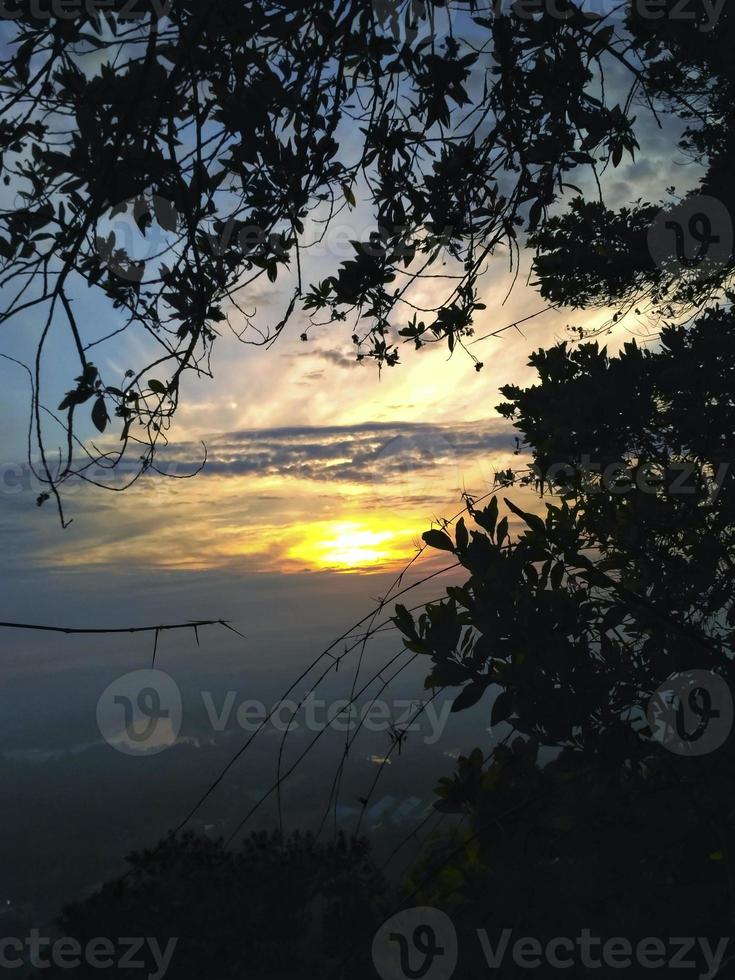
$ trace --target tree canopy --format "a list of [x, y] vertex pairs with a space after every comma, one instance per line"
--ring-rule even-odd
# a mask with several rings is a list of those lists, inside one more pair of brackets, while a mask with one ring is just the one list
[[[427, 544], [454, 553], [469, 577], [418, 615], [398, 606], [395, 621], [408, 648], [430, 660], [427, 689], [461, 688], [452, 710], [467, 710], [497, 692], [490, 711], [495, 741], [460, 758], [455, 774], [438, 781], [436, 809], [468, 819], [468, 828], [460, 840], [437, 841], [413, 875], [411, 893], [419, 904], [460, 905], [465, 929], [486, 920], [513, 922], [540, 938], [561, 935], [571, 921], [637, 939], [654, 934], [729, 936], [735, 915], [732, 897], [735, 805], [732, 692], [735, 681], [735, 481], [733, 469], [735, 349], [732, 312], [713, 308], [690, 327], [666, 327], [656, 352], [629, 344], [613, 358], [594, 341], [571, 349], [565, 343], [531, 356], [540, 383], [525, 389], [506, 386], [500, 410], [514, 420], [533, 450], [529, 471], [498, 475], [507, 487], [521, 481], [550, 496], [542, 514], [522, 511], [511, 499], [478, 507], [468, 499], [469, 521], [425, 533]], [[519, 534], [509, 535], [509, 518], [520, 524]]]
[[[338, 838], [334, 843], [320, 844], [311, 835], [250, 834], [236, 850], [226, 849], [221, 842], [189, 834], [180, 839], [168, 837], [149, 850], [130, 855], [128, 873], [65, 910], [61, 924], [66, 937], [73, 937], [83, 948], [100, 936], [157, 936], [163, 949], [173, 939], [172, 974], [194, 979], [210, 972], [227, 979], [249, 974], [271, 980], [285, 980], [295, 972], [305, 978], [324, 977], [326, 969], [335, 970], [364, 936], [365, 930], [378, 925], [385, 884], [375, 865], [366, 841]], [[145, 952], [113, 967], [118, 977], [137, 976], [143, 966], [150, 975], [166, 975]], [[68, 964], [52, 960], [33, 965], [49, 977], [68, 975]], [[369, 977], [370, 971], [362, 942], [358, 962], [353, 961], [354, 976]], [[83, 959], [74, 972], [79, 977], [98, 977], [100, 967]]]
[[[61, 509], [60, 488], [68, 478], [92, 479], [92, 462], [113, 469], [129, 448], [139, 455], [141, 473], [150, 468], [175, 414], [184, 373], [210, 374], [210, 354], [220, 332], [231, 327], [244, 342], [270, 345], [293, 318], [306, 338], [311, 323], [345, 325], [359, 357], [394, 366], [403, 347], [446, 342], [451, 352], [464, 345], [483, 309], [481, 277], [495, 255], [519, 274], [522, 248], [532, 246], [541, 294], [555, 305], [617, 304], [619, 317], [643, 301], [680, 318], [713, 297], [732, 268], [716, 254], [682, 277], [680, 263], [655, 260], [645, 240], [656, 215], [678, 204], [660, 187], [661, 199], [611, 212], [602, 197], [616, 167], [639, 147], [635, 127], [675, 116], [684, 127], [683, 148], [703, 164], [702, 192], [727, 206], [731, 69], [725, 51], [733, 22], [725, 8], [714, 23], [710, 5], [692, 3], [694, 20], [681, 20], [675, 0], [666, 0], [660, 19], [642, 19], [635, 6], [623, 18], [586, 11], [584, 3], [377, 2], [346, 0], [310, 3], [218, 0], [209, 4], [116, 1], [39, 18], [35, 3], [20, 0], [7, 23], [9, 57], [2, 77], [0, 147], [6, 198], [0, 217], [0, 256], [5, 300], [1, 322], [22, 316], [38, 330], [38, 351], [31, 370], [33, 389], [32, 443], [41, 456], [41, 478]], [[351, 257], [310, 281], [309, 252], [341, 214], [356, 227]], [[78, 366], [58, 407], [47, 403], [49, 335], [63, 330]], [[99, 370], [94, 360], [128, 329], [142, 332], [144, 354], [118, 378]], [[249, 295], [268, 281], [284, 306], [275, 323], [259, 321]], [[131, 241], [117, 241], [111, 222], [124, 216], [156, 246], [144, 261]], [[426, 276], [445, 280], [445, 294], [432, 310], [419, 307], [413, 288]], [[103, 323], [92, 326], [77, 312], [90, 288], [105, 302]], [[60, 461], [46, 451], [60, 424], [66, 435]], [[90, 437], [96, 430], [122, 437], [99, 448]], [[576, 192], [579, 179], [599, 189], [589, 200]]]

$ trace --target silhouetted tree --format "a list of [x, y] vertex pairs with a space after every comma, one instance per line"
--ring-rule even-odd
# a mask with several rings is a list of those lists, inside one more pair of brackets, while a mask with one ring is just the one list
[[[372, 927], [377, 927], [386, 884], [374, 867], [366, 842], [341, 838], [330, 844], [320, 844], [309, 836], [258, 833], [246, 838], [239, 849], [227, 849], [219, 842], [191, 834], [162, 841], [153, 849], [130, 856], [128, 874], [66, 910], [59, 924], [62, 936], [74, 938], [84, 950], [95, 938], [154, 937], [163, 951], [171, 939], [177, 940], [167, 972], [170, 977], [191, 978], [214, 976], [227, 980], [245, 976], [283, 980], [295, 976], [318, 979], [341, 962]], [[123, 977], [155, 974], [157, 968], [147, 944], [135, 955], [138, 965], [120, 966], [120, 949], [115, 952], [114, 976]], [[74, 976], [97, 977], [101, 969], [83, 955]], [[70, 972], [51, 957], [38, 976], [65, 976]]]
[[[535, 232], [541, 292], [556, 303], [626, 297], [650, 285], [658, 299], [680, 299], [679, 271], [654, 266], [643, 239], [658, 202], [613, 215], [600, 203], [575, 202], [548, 221], [549, 211], [572, 186], [571, 172], [585, 167], [600, 180], [638, 147], [634, 125], [640, 106], [693, 122], [684, 143], [710, 167], [703, 188], [726, 203], [730, 61], [718, 53], [731, 37], [732, 13], [726, 8], [713, 26], [706, 5], [694, 1], [696, 21], [678, 22], [676, 0], [667, 0], [660, 18], [640, 24], [636, 14], [615, 22], [568, 0], [550, 6], [477, 2], [325, 0], [307, 4], [242, 0], [113, 3], [41, 18], [32, 0], [20, 0], [5, 25], [10, 56], [2, 79], [0, 157], [8, 202], [0, 214], [0, 256], [7, 299], [0, 323], [23, 315], [39, 324], [38, 353], [30, 370], [33, 392], [32, 440], [41, 455], [41, 477], [62, 512], [58, 488], [70, 477], [93, 480], [92, 463], [113, 469], [132, 442], [143, 473], [151, 467], [178, 404], [184, 374], [209, 374], [209, 357], [219, 330], [229, 324], [244, 341], [269, 345], [296, 311], [307, 322], [349, 323], [356, 354], [390, 366], [398, 361], [400, 340], [419, 346], [446, 340], [451, 352], [471, 335], [479, 302], [478, 279], [497, 249], [507, 249], [516, 272], [527, 232]], [[356, 228], [352, 257], [312, 285], [306, 279], [309, 248], [346, 211]], [[56, 412], [45, 405], [47, 345], [51, 331], [65, 330], [80, 370]], [[141, 332], [146, 353], [118, 379], [102, 375], [94, 362], [99, 343], [133, 327]], [[157, 244], [146, 261], [111, 231], [111, 219], [124, 213]], [[258, 323], [251, 298], [264, 281], [277, 284], [285, 305], [275, 324]], [[428, 311], [417, 305], [412, 285], [426, 276], [446, 280], [446, 294]], [[97, 448], [87, 433], [108, 430], [112, 418], [120, 425], [120, 448]], [[710, 277], [700, 276], [687, 303], [710, 293], [729, 271], [718, 266]], [[89, 286], [107, 302], [103, 322], [80, 311]], [[45, 448], [54, 424], [65, 430], [65, 448], [57, 462]]]
[[[695, 20], [642, 18], [634, 4], [627, 20], [647, 96], [669, 107], [686, 122], [680, 147], [702, 166], [701, 192], [719, 217], [697, 212], [696, 197], [683, 202], [683, 211], [661, 214], [661, 204], [638, 201], [619, 211], [580, 196], [541, 224], [531, 236], [540, 291], [550, 302], [576, 308], [610, 304], [614, 323], [631, 310], [653, 328], [651, 350], [628, 342], [616, 357], [583, 336], [531, 356], [539, 383], [527, 389], [506, 385], [500, 412], [516, 424], [531, 458], [529, 470], [499, 474], [500, 484], [527, 486], [548, 497], [540, 512], [525, 513], [510, 499], [503, 514], [496, 498], [481, 510], [468, 500], [471, 523], [427, 531], [427, 544], [454, 553], [470, 576], [417, 617], [398, 607], [396, 620], [409, 648], [432, 659], [427, 687], [462, 686], [455, 710], [478, 704], [489, 687], [501, 686], [491, 711], [492, 724], [510, 723], [512, 743], [463, 757], [453, 778], [440, 782], [438, 809], [467, 816], [471, 827], [464, 841], [439, 843], [413, 879], [420, 900], [466, 902], [465, 923], [482, 914], [525, 926], [534, 935], [559, 934], [559, 922], [613, 924], [624, 935], [671, 929], [728, 936], [735, 916], [735, 800], [731, 698], [735, 644], [735, 495], [733, 433], [735, 428], [732, 266], [732, 70], [726, 53], [734, 22], [729, 8], [712, 31], [702, 30], [704, 6], [694, 4]], [[684, 234], [683, 214], [701, 250], [696, 258], [680, 249], [661, 262], [650, 232], [663, 217], [671, 234]], [[715, 260], [707, 250], [722, 234], [730, 246]]]
[[[513, 420], [526, 439], [533, 459], [527, 472], [500, 474], [507, 486], [522, 482], [550, 495], [542, 515], [522, 511], [509, 499], [502, 519], [497, 495], [482, 510], [467, 502], [474, 526], [431, 530], [424, 537], [431, 546], [453, 552], [470, 576], [417, 618], [399, 606], [395, 620], [408, 647], [433, 661], [426, 687], [463, 686], [453, 708], [461, 711], [479, 702], [489, 687], [500, 685], [491, 713], [491, 724], [510, 723], [511, 742], [461, 758], [454, 778], [440, 780], [437, 809], [471, 819], [466, 845], [439, 847], [415, 877], [424, 900], [464, 899], [475, 911], [550, 938], [567, 922], [615, 929], [618, 935], [729, 935], [735, 915], [735, 800], [732, 692], [735, 679], [735, 483], [733, 441], [735, 426], [735, 323], [732, 313], [715, 307], [689, 328], [666, 326], [655, 352], [630, 343], [614, 358], [595, 342], [536, 352], [531, 359], [540, 381], [530, 388], [506, 387], [500, 411]], [[518, 536], [509, 534], [509, 518], [521, 520]], [[546, 766], [550, 750], [562, 754]]]

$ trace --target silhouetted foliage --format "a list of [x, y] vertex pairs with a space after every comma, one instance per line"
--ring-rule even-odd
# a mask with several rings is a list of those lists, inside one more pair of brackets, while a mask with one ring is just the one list
[[[467, 502], [475, 528], [459, 520], [452, 539], [445, 529], [425, 533], [429, 545], [453, 551], [470, 576], [417, 618], [399, 606], [395, 620], [409, 649], [432, 659], [426, 687], [463, 686], [454, 710], [472, 707], [494, 685], [501, 687], [489, 713], [493, 727], [508, 722], [515, 740], [489, 751], [489, 765], [479, 748], [460, 763], [455, 777], [439, 781], [437, 809], [470, 817], [469, 837], [445, 869], [441, 863], [444, 846], [427, 862], [440, 867], [421, 894], [479, 903], [481, 893], [504, 921], [520, 922], [535, 935], [556, 935], [561, 921], [613, 923], [622, 936], [669, 934], [674, 924], [686, 934], [727, 934], [735, 913], [732, 898], [735, 804], [731, 719], [724, 709], [725, 738], [699, 756], [670, 750], [649, 709], [655, 694], [675, 672], [691, 679], [678, 694], [683, 699], [698, 689], [697, 670], [721, 676], [732, 691], [735, 680], [735, 482], [732, 434], [735, 429], [735, 322], [731, 312], [712, 308], [691, 327], [666, 327], [655, 352], [630, 343], [615, 357], [594, 343], [558, 346], [531, 356], [540, 381], [530, 388], [506, 387], [501, 412], [515, 421], [533, 457], [528, 472], [500, 474], [506, 485], [521, 483], [551, 495], [542, 514], [525, 512], [509, 499], [503, 518], [496, 495], [482, 510]], [[550, 749], [562, 751], [558, 761], [543, 767], [540, 762]], [[504, 889], [495, 904], [493, 884]]]
[[[735, 788], [732, 777], [733, 743], [729, 713], [723, 742], [692, 758], [685, 751], [702, 731], [688, 732], [674, 752], [656, 723], [655, 696], [680, 675], [679, 699], [701, 709], [701, 726], [712, 720], [695, 671], [721, 677], [732, 692], [735, 631], [734, 328], [731, 291], [732, 253], [724, 263], [655, 262], [649, 232], [663, 205], [639, 201], [617, 211], [578, 195], [565, 212], [552, 215], [532, 234], [540, 292], [553, 303], [576, 308], [613, 303], [612, 324], [632, 310], [653, 329], [651, 349], [629, 341], [615, 357], [583, 336], [531, 355], [539, 382], [528, 388], [505, 386], [499, 412], [515, 423], [531, 458], [528, 470], [497, 474], [501, 486], [524, 486], [548, 497], [543, 508], [522, 509], [510, 498], [502, 510], [496, 497], [481, 509], [468, 499], [469, 524], [444, 525], [423, 535], [427, 545], [455, 554], [470, 576], [417, 616], [398, 606], [395, 619], [409, 649], [432, 659], [426, 688], [461, 687], [454, 710], [469, 709], [500, 686], [489, 716], [512, 743], [461, 758], [454, 778], [440, 780], [437, 809], [469, 819], [465, 837], [440, 843], [414, 877], [418, 901], [466, 903], [463, 922], [499, 915], [538, 936], [559, 934], [564, 922], [600, 923], [632, 938], [642, 930], [728, 935], [735, 915]], [[701, 190], [732, 216], [732, 71], [727, 53], [734, 17], [727, 7], [713, 31], [701, 31], [703, 8], [693, 4], [698, 21], [641, 19], [634, 4], [628, 20], [647, 96], [666, 105], [686, 122], [680, 147], [702, 166]], [[665, 855], [682, 854], [674, 869]]]
[[[83, 948], [96, 937], [155, 937], [163, 950], [172, 938], [177, 939], [168, 975], [184, 978], [218, 977], [227, 980], [245, 976], [281, 980], [294, 977], [320, 978], [330, 966], [340, 962], [377, 922], [385, 885], [373, 865], [366, 842], [339, 838], [332, 844], [320, 844], [308, 835], [258, 834], [250, 835], [237, 850], [226, 849], [221, 842], [191, 834], [166, 839], [151, 850], [129, 856], [130, 869], [124, 877], [107, 884], [92, 897], [66, 909], [59, 926], [64, 936], [76, 939]], [[99, 976], [99, 968], [84, 962], [73, 974], [82, 977]], [[115, 977], [140, 976], [141, 964], [115, 970]], [[146, 976], [156, 971], [149, 951], [141, 950], [136, 959], [145, 961]], [[69, 972], [51, 963], [38, 975], [61, 976]]]
[[[685, 137], [686, 148], [711, 164], [705, 187], [728, 203], [725, 159], [729, 136], [729, 63], [719, 53], [731, 34], [732, 13], [726, 8], [712, 31], [691, 43], [697, 25], [670, 23], [670, 18], [616, 24], [567, 0], [532, 15], [515, 5], [407, 0], [396, 5], [360, 0], [255, 3], [248, 0], [129, 4], [119, 0], [102, 11], [80, 5], [79, 17], [36, 17], [33, 4], [20, 1], [17, 18], [6, 22], [12, 54], [3, 77], [0, 134], [3, 179], [14, 196], [0, 216], [0, 254], [4, 284], [10, 295], [0, 322], [20, 315], [36, 319], [41, 337], [32, 375], [34, 402], [32, 437], [41, 454], [42, 503], [70, 477], [94, 480], [91, 464], [114, 468], [131, 442], [140, 453], [140, 473], [150, 469], [176, 409], [185, 373], [210, 374], [209, 358], [220, 329], [228, 324], [244, 341], [269, 345], [296, 312], [304, 323], [348, 323], [357, 356], [395, 365], [401, 340], [418, 346], [446, 340], [451, 352], [471, 335], [478, 309], [478, 281], [491, 255], [506, 250], [516, 274], [526, 232], [534, 232], [542, 294], [573, 305], [625, 296], [652, 285], [658, 299], [681, 300], [675, 274], [655, 269], [643, 254], [644, 227], [657, 203], [614, 214], [597, 203], [576, 202], [548, 223], [549, 210], [572, 186], [570, 174], [581, 166], [603, 178], [638, 146], [634, 126], [642, 106], [698, 123]], [[66, 331], [80, 370], [51, 420], [43, 398], [45, 353], [51, 329]], [[307, 280], [309, 244], [322, 242], [341, 214], [354, 226], [353, 256], [311, 285]], [[142, 332], [143, 359], [118, 378], [103, 377], [94, 362], [96, 346], [133, 327]], [[125, 213], [140, 237], [158, 235], [153, 253], [145, 261], [111, 231], [111, 219]], [[269, 282], [277, 284], [284, 308], [276, 323], [258, 323], [253, 300]], [[446, 294], [430, 309], [423, 309], [411, 287], [426, 276], [446, 281]], [[107, 300], [104, 322], [88, 323], [78, 312], [88, 286]], [[55, 462], [45, 448], [54, 424], [66, 430], [65, 449]], [[624, 101], [607, 101], [609, 72], [630, 82]], [[720, 269], [682, 298], [690, 303], [715, 288], [725, 273]], [[108, 433], [114, 421], [121, 446], [87, 442], [88, 432]]]
[[[460, 761], [457, 791], [467, 816], [464, 831], [453, 838], [436, 839], [413, 871], [406, 887], [411, 903], [449, 909], [460, 937], [459, 975], [476, 980], [489, 975], [476, 932], [484, 929], [493, 948], [500, 948], [503, 930], [512, 930], [512, 941], [532, 935], [543, 947], [557, 937], [577, 937], [585, 929], [598, 938], [622, 937], [634, 947], [647, 937], [707, 937], [714, 951], [732, 931], [728, 870], [719, 833], [707, 817], [720, 807], [720, 800], [706, 789], [707, 777], [697, 771], [701, 758], [670, 768], [662, 756], [626, 766], [607, 759], [567, 751], [543, 768], [533, 764], [535, 749], [519, 738], [512, 748], [497, 749], [491, 766], [485, 767], [480, 749]], [[491, 974], [505, 980], [518, 980], [528, 974], [508, 956]], [[711, 968], [694, 947], [686, 958], [705, 976]], [[532, 972], [549, 979], [560, 971], [548, 965]], [[634, 963], [630, 975], [644, 976]]]

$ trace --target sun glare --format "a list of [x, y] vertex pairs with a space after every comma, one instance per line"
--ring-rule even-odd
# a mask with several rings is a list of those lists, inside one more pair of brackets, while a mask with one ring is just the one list
[[336, 569], [344, 571], [359, 570], [405, 560], [411, 553], [411, 535], [405, 528], [375, 531], [369, 529], [365, 524], [353, 521], [319, 523], [309, 526], [303, 539], [286, 553], [289, 559], [304, 562], [311, 567], [323, 569]]

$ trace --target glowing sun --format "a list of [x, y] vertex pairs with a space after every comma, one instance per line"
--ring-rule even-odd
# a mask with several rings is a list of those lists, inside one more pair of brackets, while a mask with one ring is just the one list
[[344, 571], [358, 570], [405, 560], [411, 551], [405, 528], [372, 530], [362, 523], [355, 521], [321, 522], [308, 526], [301, 541], [288, 550], [287, 557], [293, 560], [302, 561], [313, 567], [324, 569], [336, 569]]

